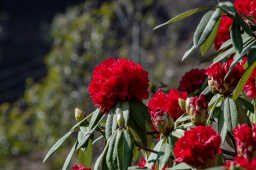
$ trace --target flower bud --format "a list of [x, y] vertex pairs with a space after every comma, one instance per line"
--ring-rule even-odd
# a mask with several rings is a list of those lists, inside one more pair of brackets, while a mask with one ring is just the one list
[[77, 108], [76, 107], [74, 111], [75, 113], [75, 118], [77, 122], [78, 122], [85, 118], [86, 116], [86, 115], [81, 109]]
[[120, 128], [123, 128], [125, 123], [123, 115], [123, 111], [122, 113], [121, 109], [117, 108], [116, 112], [117, 116], [117, 123]]
[[191, 97], [190, 99], [189, 110], [188, 112], [191, 116], [191, 121], [196, 125], [205, 125], [206, 121], [207, 121], [208, 113], [208, 103], [205, 96], [203, 95], [198, 96], [200, 97]]
[[217, 93], [217, 89], [215, 87], [213, 78], [212, 77], [208, 79], [208, 84], [210, 89], [213, 94]]
[[173, 128], [174, 126], [174, 122], [171, 116], [168, 112], [162, 111], [159, 109], [157, 111], [153, 112], [151, 112], [151, 118], [154, 128], [159, 132], [164, 134], [168, 134]]
[[185, 102], [186, 103], [184, 99], [180, 98], [178, 99], [178, 103], [181, 109], [184, 111], [186, 110], [185, 106]]

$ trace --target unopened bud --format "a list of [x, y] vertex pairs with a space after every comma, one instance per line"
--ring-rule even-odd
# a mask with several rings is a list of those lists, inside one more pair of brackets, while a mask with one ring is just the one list
[[191, 100], [192, 99], [188, 98], [187, 97], [185, 105], [185, 109], [186, 113], [189, 113], [190, 111], [190, 104]]
[[178, 103], [180, 107], [184, 112], [185, 110], [185, 103], [186, 103], [184, 99], [180, 98], [178, 99]]
[[120, 128], [123, 128], [125, 123], [123, 115], [123, 111], [122, 113], [121, 109], [117, 108], [116, 112], [117, 116], [117, 123]]
[[86, 116], [86, 115], [81, 109], [77, 108], [76, 107], [74, 111], [75, 113], [75, 118], [77, 122], [78, 122], [85, 118]]
[[208, 84], [210, 89], [213, 94], [214, 94], [218, 91], [217, 90], [215, 86], [213, 78], [211, 77], [212, 78], [208, 79]]
[[190, 99], [189, 112], [188, 112], [191, 116], [191, 120], [193, 124], [198, 125], [205, 125], [207, 120], [208, 114], [208, 101], [207, 101], [205, 96], [203, 95], [198, 96], [200, 97], [191, 97]]
[[151, 118], [154, 128], [159, 132], [163, 134], [167, 134], [168, 136], [168, 133], [172, 130], [174, 126], [174, 122], [172, 118], [168, 112], [160, 111], [162, 110], [158, 110], [154, 112], [151, 112]]

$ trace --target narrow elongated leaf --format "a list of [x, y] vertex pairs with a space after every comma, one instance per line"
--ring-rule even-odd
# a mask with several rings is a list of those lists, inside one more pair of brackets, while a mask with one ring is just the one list
[[206, 10], [210, 8], [213, 8], [213, 6], [205, 6], [207, 7], [198, 8], [190, 10], [178, 15], [164, 23], [159, 25], [155, 27], [154, 26], [154, 30], [159, 29], [159, 28], [164, 26], [175, 22], [181, 20], [190, 16], [201, 11]]
[[107, 118], [105, 126], [105, 131], [106, 139], [107, 139], [112, 135], [112, 131], [113, 119], [115, 112], [114, 113], [113, 109], [111, 109], [107, 116]]
[[[155, 163], [157, 160], [161, 155], [155, 153], [151, 153], [148, 158], [146, 165], [147, 168], [152, 168]], [[159, 152], [161, 149], [162, 145], [164, 141], [164, 139], [160, 139], [160, 141], [157, 141], [159, 142], [155, 145], [154, 150]]]
[[211, 10], [207, 12], [202, 18], [195, 31], [193, 38], [193, 43], [196, 47], [198, 44], [198, 42], [201, 36], [201, 35], [203, 32], [213, 13], [215, 11]]
[[234, 48], [231, 48], [227, 50], [226, 51], [219, 55], [215, 58], [214, 59], [212, 65], [213, 65], [229, 57], [236, 52]]
[[243, 47], [243, 43], [241, 34], [240, 25], [237, 20], [235, 20], [232, 25], [231, 28], [230, 36], [231, 36], [232, 43], [236, 50], [240, 52], [239, 53], [242, 51]]
[[163, 169], [167, 164], [170, 157], [173, 149], [173, 145], [172, 138], [171, 136], [168, 136], [168, 139], [164, 141], [164, 142], [161, 147], [161, 150], [160, 151], [164, 153], [164, 155], [160, 157], [159, 165], [159, 169]]
[[216, 36], [218, 32], [221, 19], [222, 18], [219, 18], [212, 31], [209, 36], [206, 40], [201, 46], [200, 48], [201, 50], [201, 55], [204, 56], [206, 54], [213, 44]]
[[185, 163], [181, 163], [179, 164], [178, 164], [171, 168], [166, 169], [168, 170], [188, 170], [192, 169], [192, 167]]
[[124, 133], [123, 137], [124, 139], [123, 138], [124, 144], [123, 143], [124, 147], [124, 169], [127, 169], [130, 164], [131, 164], [132, 160], [133, 151], [134, 143], [130, 134], [129, 131], [125, 130]]
[[229, 98], [226, 98], [224, 101], [224, 124], [226, 124], [227, 128], [227, 129], [230, 133], [232, 130], [232, 124], [231, 111]]
[[192, 44], [193, 45], [189, 47], [189, 48], [184, 54], [182, 58], [182, 60], [183, 62], [186, 58], [187, 60], [187, 56], [188, 58], [192, 52], [196, 49], [196, 46]]
[[86, 148], [82, 148], [79, 150], [78, 157], [78, 161], [79, 163], [84, 165], [85, 168], [89, 168], [92, 167], [92, 143], [93, 145], [92, 140], [89, 140], [88, 142], [88, 146], [87, 144]]
[[[222, 141], [223, 144], [226, 138], [227, 132], [228, 128], [227, 130], [227, 124], [225, 123], [224, 116], [224, 112], [220, 112], [222, 111], [219, 109], [218, 120], [218, 131], [221, 137]], [[222, 106], [223, 108], [223, 105]]]
[[70, 131], [68, 132], [54, 144], [50, 149], [44, 158], [43, 162], [45, 162], [51, 155], [57, 151], [58, 148], [59, 150], [59, 148], [66, 140], [67, 139], [69, 138], [74, 131]]
[[208, 110], [211, 110], [213, 107], [215, 105], [219, 102], [221, 97], [223, 97], [219, 94], [215, 94], [211, 99], [209, 103], [208, 104]]
[[237, 103], [238, 102], [245, 107], [246, 110], [248, 110], [253, 113], [254, 111], [254, 106], [248, 101], [240, 97], [237, 99]]
[[202, 94], [206, 95], [210, 93], [210, 89], [208, 85], [201, 93]]
[[111, 169], [115, 169], [115, 163], [112, 158], [113, 158], [112, 155], [114, 150], [115, 144], [116, 134], [118, 133], [114, 133], [108, 140], [109, 140], [109, 146], [106, 156], [106, 163], [108, 168]]
[[78, 127], [83, 123], [89, 118], [90, 118], [92, 114], [89, 114], [89, 115], [79, 122], [74, 125], [70, 130], [51, 147], [46, 155], [43, 160], [44, 163], [50, 156], [56, 152], [59, 148], [66, 140], [67, 139], [68, 139], [75, 130]]
[[221, 10], [217, 8], [212, 15], [203, 32], [201, 35], [199, 40], [197, 46], [201, 46], [206, 40], [209, 36], [216, 24], [221, 16]]
[[104, 138], [104, 137], [105, 136], [101, 135], [93, 141], [92, 144], [94, 144]]
[[256, 65], [256, 61], [251, 65], [249, 67], [243, 75], [236, 87], [233, 94], [233, 100], [236, 100], [239, 96], [242, 91], [244, 86], [249, 78], [252, 72]]
[[96, 109], [92, 114], [91, 112], [92, 116], [92, 117], [89, 124], [89, 129], [92, 129], [95, 125], [96, 123], [97, 125], [97, 120], [99, 120], [101, 118], [102, 114], [100, 110], [100, 108]]
[[90, 136], [89, 133], [91, 132], [87, 131], [83, 131], [81, 129], [78, 133], [78, 137], [77, 138], [78, 142], [77, 149], [81, 148], [84, 144], [85, 145], [88, 140]]
[[254, 45], [254, 48], [251, 49], [247, 57], [248, 61], [248, 65], [250, 66], [256, 59], [256, 49]]
[[63, 165], [62, 170], [66, 170], [68, 168], [68, 164], [69, 165], [73, 155], [74, 154], [77, 143], [77, 141], [73, 146], [65, 161]]
[[241, 15], [236, 14], [236, 17], [237, 21], [242, 27], [247, 34], [251, 36], [254, 36], [252, 31], [249, 26], [240, 16]]
[[108, 144], [106, 144], [104, 149], [102, 153], [100, 155], [96, 161], [94, 165], [94, 170], [100, 170], [100, 165], [102, 165], [103, 160], [104, 160], [109, 146], [109, 142], [106, 143]]
[[222, 167], [224, 166], [220, 166], [218, 167], [208, 168], [204, 170], [223, 170], [227, 169]]
[[116, 131], [115, 130], [117, 129], [117, 114], [114, 114], [113, 118], [112, 127], [112, 133]]
[[121, 140], [122, 135], [122, 131], [120, 130], [119, 130], [115, 133], [117, 133], [115, 141], [113, 155], [112, 156], [112, 160], [117, 163], [116, 164], [118, 163], [118, 146]]
[[125, 126], [129, 125], [128, 124], [129, 118], [130, 113], [129, 102], [122, 102], [120, 105], [121, 109], [123, 113], [123, 115], [125, 122]]
[[228, 98], [229, 102], [229, 108], [231, 117], [232, 129], [236, 127], [238, 123], [238, 114], [237, 107], [235, 103], [232, 98]]
[[123, 136], [124, 134], [123, 130], [120, 130], [120, 137], [118, 141], [116, 142], [117, 144], [117, 161], [118, 169], [123, 170], [125, 170], [124, 159], [125, 159], [124, 156], [125, 158], [124, 149], [124, 140]]

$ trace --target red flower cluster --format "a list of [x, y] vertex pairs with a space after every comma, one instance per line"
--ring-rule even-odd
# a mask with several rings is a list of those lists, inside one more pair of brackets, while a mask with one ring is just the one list
[[252, 16], [252, 17], [256, 17], [256, 1], [254, 0], [235, 0], [235, 1], [234, 5], [237, 10], [245, 15]]
[[174, 152], [175, 158], [176, 156], [175, 162], [184, 162], [196, 168], [207, 168], [216, 165], [217, 157], [217, 156], [219, 152], [219, 148], [221, 143], [221, 139], [220, 135], [215, 132], [215, 130], [210, 127], [200, 126], [195, 127], [197, 128], [193, 128], [185, 132], [184, 136], [179, 139], [178, 140], [175, 145]]
[[186, 91], [186, 92], [190, 93], [196, 90], [201, 88], [201, 86], [206, 78], [205, 69], [192, 69], [183, 76], [180, 82], [180, 90], [182, 91]]
[[[137, 167], [143, 168], [147, 168], [146, 165], [146, 160], [143, 158], [141, 158], [140, 163], [136, 164]], [[152, 168], [152, 170], [156, 170], [155, 169], [156, 164], [154, 164]], [[165, 170], [165, 169], [170, 167], [168, 164], [166, 167], [161, 170]]]
[[220, 23], [218, 32], [214, 42], [215, 46], [215, 49], [218, 50], [224, 42], [228, 40], [229, 38], [230, 40], [230, 31], [229, 31], [231, 24], [232, 26], [233, 20], [233, 19], [227, 16], [222, 16], [221, 21]]
[[187, 92], [179, 92], [178, 90], [172, 89], [171, 89], [168, 95], [165, 94], [161, 91], [163, 90], [158, 90], [158, 92], [154, 94], [152, 98], [149, 102], [148, 106], [150, 114], [154, 117], [156, 111], [157, 112], [160, 110], [169, 113], [174, 120], [175, 120], [183, 114], [185, 112], [179, 107], [178, 100], [180, 98], [181, 98], [185, 100], [187, 97]]
[[247, 170], [256, 170], [256, 158], [255, 158], [250, 162], [247, 158], [243, 157], [235, 157], [233, 162], [229, 161], [225, 164], [225, 167], [229, 170], [233, 170], [231, 169], [233, 165], [233, 167], [241, 168], [245, 168]]
[[191, 116], [191, 121], [196, 125], [204, 125], [206, 122], [208, 115], [208, 102], [205, 96], [201, 94], [199, 97], [191, 97], [190, 99], [190, 103], [189, 112], [188, 112]]
[[244, 87], [244, 91], [245, 91], [247, 96], [251, 98], [255, 98], [256, 96], [256, 68], [255, 68], [252, 73], [247, 82], [246, 81], [246, 85]]
[[100, 65], [96, 66], [93, 72], [93, 76], [89, 86], [90, 95], [94, 102], [97, 106], [102, 108], [102, 111], [107, 111], [111, 109], [118, 101], [127, 101], [131, 100], [136, 99], [140, 100], [147, 99], [149, 95], [147, 90], [149, 85], [148, 72], [144, 71], [141, 65], [136, 64], [132, 61], [128, 61], [127, 59], [120, 59], [115, 60], [114, 58], [110, 58], [110, 59], [103, 61]]
[[231, 63], [232, 65], [233, 59], [230, 59], [226, 62], [225, 62], [222, 64], [219, 62], [211, 66], [209, 66], [206, 72], [206, 73], [208, 76], [208, 83], [210, 88], [213, 93], [219, 92], [219, 93], [227, 95], [231, 93], [236, 86], [237, 84], [244, 72], [243, 63], [239, 63], [234, 66], [226, 79], [224, 79], [226, 74], [228, 73]]
[[79, 164], [81, 165], [76, 165], [72, 166], [72, 170], [91, 170], [91, 168], [85, 168], [83, 164]]
[[238, 156], [243, 156], [243, 157], [251, 159], [256, 153], [256, 124], [253, 124], [251, 129], [251, 127], [249, 125], [245, 124], [239, 126], [238, 126], [235, 128], [233, 130], [234, 137], [236, 141], [236, 146], [238, 154]]

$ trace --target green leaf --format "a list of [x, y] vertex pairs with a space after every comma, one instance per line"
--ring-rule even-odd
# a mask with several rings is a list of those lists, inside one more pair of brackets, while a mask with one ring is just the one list
[[209, 20], [209, 21], [206, 26], [204, 30], [201, 35], [197, 45], [198, 46], [202, 45], [206, 40], [209, 36], [215, 26], [219, 20], [219, 19], [221, 16], [221, 10], [217, 8], [214, 12]]
[[125, 122], [125, 126], [129, 125], [128, 124], [129, 118], [130, 113], [129, 102], [124, 102], [120, 103], [120, 106], [123, 113], [123, 115]]
[[172, 167], [173, 168], [169, 168], [166, 170], [187, 170], [192, 169], [192, 167], [185, 163], [182, 163], [178, 164]]
[[255, 47], [251, 49], [247, 57], [248, 61], [248, 65], [250, 66], [256, 59], [256, 48]]
[[222, 18], [219, 18], [212, 31], [209, 36], [206, 40], [201, 46], [200, 48], [201, 50], [201, 55], [204, 56], [208, 51], [214, 42], [216, 36], [218, 32], [219, 27], [221, 19]]
[[[225, 140], [227, 135], [228, 130], [227, 125], [224, 119], [224, 113], [220, 111], [222, 110], [218, 109], [217, 111], [219, 111], [218, 118], [218, 131], [221, 137], [222, 141], [223, 144]], [[222, 106], [223, 108], [223, 105]]]
[[115, 130], [116, 132], [117, 126], [117, 114], [114, 114], [112, 124], [112, 134]]
[[66, 159], [62, 168], [62, 170], [66, 170], [68, 168], [68, 164], [69, 165], [73, 155], [74, 154], [77, 143], [77, 141], [73, 146], [71, 150]]
[[227, 14], [231, 16], [235, 16], [236, 12], [236, 9], [235, 9], [233, 4], [231, 2], [225, 1], [227, 2], [223, 2], [219, 3], [219, 6], [217, 6]]
[[172, 135], [178, 138], [179, 138], [183, 136], [184, 136], [184, 130], [180, 129], [174, 129], [176, 130], [172, 131]]
[[253, 37], [254, 35], [251, 29], [250, 30], [250, 26], [245, 22], [244, 21], [240, 16], [241, 15], [236, 14], [236, 18], [234, 18], [238, 20], [237, 21], [242, 27], [247, 34]]
[[237, 102], [239, 102], [239, 104], [244, 106], [246, 109], [247, 110], [248, 110], [253, 113], [254, 111], [254, 106], [248, 101], [240, 97], [237, 99]]
[[207, 7], [198, 8], [190, 10], [178, 15], [164, 23], [157, 26], [153, 28], [154, 30], [159, 29], [159, 28], [164, 26], [175, 22], [181, 20], [190, 16], [201, 11], [206, 10], [210, 8], [213, 8], [213, 6], [205, 6]]
[[241, 34], [240, 25], [237, 20], [235, 20], [232, 25], [231, 28], [230, 36], [231, 36], [232, 43], [236, 50], [240, 52], [239, 53], [242, 51], [243, 47], [243, 42]]
[[46, 155], [43, 160], [44, 163], [50, 156], [56, 152], [59, 148], [66, 140], [67, 139], [68, 139], [75, 130], [78, 127], [83, 123], [89, 118], [90, 118], [92, 114], [89, 114], [89, 115], [79, 122], [74, 125], [70, 130], [51, 147]]
[[108, 139], [109, 141], [109, 146], [106, 156], [106, 163], [108, 168], [111, 169], [115, 169], [115, 163], [112, 156], [114, 150], [116, 138], [116, 134], [118, 133], [113, 133], [113, 135]]
[[134, 143], [130, 134], [129, 131], [125, 130], [124, 133], [123, 137], [124, 139], [123, 138], [124, 144], [123, 143], [124, 147], [124, 169], [127, 169], [129, 165], [130, 165], [132, 161], [133, 153]]
[[[155, 163], [159, 158], [161, 156], [160, 154], [164, 152], [160, 152], [159, 154], [153, 153], [151, 152], [147, 160], [146, 167], [148, 168], [152, 168]], [[160, 139], [156, 145], [155, 146], [153, 150], [159, 152], [161, 149], [162, 145], [164, 141], [164, 139]]]
[[87, 168], [91, 168], [92, 166], [92, 140], [90, 140], [89, 139], [88, 144], [86, 148], [82, 148], [79, 150], [78, 157], [78, 161], [79, 163], [84, 165], [86, 169]]
[[102, 114], [99, 107], [98, 109], [96, 109], [92, 114], [91, 112], [92, 116], [92, 117], [89, 124], [89, 129], [91, 129], [96, 125], [98, 120], [102, 117]]
[[51, 155], [57, 151], [58, 148], [59, 150], [59, 148], [65, 141], [65, 140], [69, 138], [74, 131], [70, 131], [68, 132], [54, 144], [50, 149], [44, 158], [43, 162], [45, 162]]
[[211, 99], [209, 103], [208, 104], [208, 110], [210, 110], [215, 107], [213, 106], [215, 105], [221, 101], [222, 95], [218, 94], [215, 94]]
[[112, 134], [112, 130], [113, 118], [115, 113], [113, 109], [111, 109], [108, 114], [107, 117], [106, 123], [105, 126], [105, 134], [107, 140]]
[[99, 115], [101, 116], [99, 120], [97, 120], [97, 121], [92, 128], [93, 129], [89, 129], [90, 127], [90, 126], [82, 129], [86, 129], [87, 130], [83, 130], [81, 129], [78, 134], [78, 142], [77, 149], [79, 149], [84, 145], [85, 145], [88, 140], [91, 136], [92, 134], [103, 120], [105, 118], [106, 114], [101, 115], [103, 114]]
[[118, 169], [123, 170], [125, 170], [124, 159], [125, 159], [124, 156], [125, 158], [124, 151], [124, 139], [123, 137], [124, 133], [121, 129], [120, 132], [120, 137], [118, 141], [117, 139], [117, 161]]
[[118, 146], [121, 140], [122, 136], [122, 132], [123, 131], [119, 130], [115, 133], [117, 133], [115, 141], [113, 155], [112, 156], [112, 160], [118, 164], [118, 155], [119, 149], [118, 151]]
[[210, 89], [208, 85], [201, 93], [201, 94], [208, 95], [206, 94], [210, 93]]
[[233, 100], [236, 100], [239, 96], [242, 91], [244, 86], [249, 78], [252, 72], [256, 65], [256, 62], [253, 63], [253, 64], [249, 66], [249, 67], [243, 75], [239, 82], [238, 83], [234, 91], [233, 96]]
[[95, 139], [92, 143], [94, 146], [94, 144], [102, 139], [104, 139], [104, 137], [105, 136], [101, 135]]
[[140, 143], [141, 145], [148, 146], [151, 144], [152, 136], [150, 135], [145, 135], [145, 133], [154, 131], [153, 130], [153, 127], [150, 115], [147, 108], [142, 102], [138, 101], [131, 101], [130, 104], [130, 114], [129, 125], [128, 125], [136, 142]]
[[94, 165], [94, 170], [99, 170], [100, 169], [100, 165], [102, 165], [104, 161], [109, 145], [109, 142], [107, 142], [107, 144], [105, 146], [103, 151], [100, 155], [96, 161]]
[[236, 52], [234, 48], [231, 48], [227, 50], [226, 51], [219, 55], [215, 58], [214, 59], [212, 65], [213, 65], [229, 57]]
[[201, 36], [201, 35], [203, 32], [205, 28], [213, 13], [213, 10], [209, 11], [202, 17], [202, 18], [196, 29], [194, 33], [193, 39], [193, 43], [196, 47], [198, 44], [198, 42]]
[[204, 170], [223, 170], [227, 169], [222, 167], [224, 166], [220, 166], [218, 167], [208, 168]]
[[226, 124], [227, 128], [228, 131], [231, 132], [233, 128], [232, 127], [232, 120], [231, 116], [232, 112], [231, 114], [230, 101], [228, 97], [224, 100], [224, 113], [223, 111], [224, 115], [224, 124]]
[[173, 150], [173, 147], [172, 136], [168, 136], [168, 139], [164, 141], [164, 142], [161, 147], [161, 150], [160, 151], [164, 153], [164, 155], [160, 157], [159, 169], [163, 169], [167, 164]]
[[230, 106], [229, 104], [230, 113], [231, 117], [232, 129], [236, 127], [238, 123], [238, 112], [237, 107], [233, 99], [232, 98], [228, 98], [229, 102]]
[[186, 58], [187, 60], [187, 56], [188, 58], [192, 52], [196, 49], [196, 46], [192, 44], [193, 45], [189, 47], [189, 48], [184, 54], [182, 58], [182, 60], [183, 62]]

